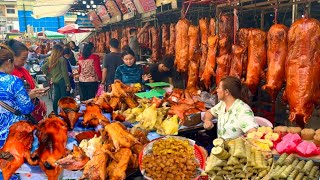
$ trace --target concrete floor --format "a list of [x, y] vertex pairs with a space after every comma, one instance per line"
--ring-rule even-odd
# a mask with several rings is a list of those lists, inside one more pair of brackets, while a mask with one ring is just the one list
[[51, 99], [49, 99], [49, 95], [41, 97], [41, 101], [42, 99], [45, 103], [47, 107], [47, 115], [51, 113], [53, 111], [53, 107], [52, 104], [53, 100]]

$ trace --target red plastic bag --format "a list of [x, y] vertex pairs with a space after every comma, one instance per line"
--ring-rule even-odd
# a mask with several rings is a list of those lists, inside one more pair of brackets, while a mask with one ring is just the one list
[[296, 150], [297, 154], [298, 154], [303, 157], [308, 157], [316, 155], [320, 154], [319, 153], [319, 152], [316, 145], [312, 142], [302, 141], [304, 142], [301, 142], [296, 148]]
[[291, 154], [289, 153], [294, 153], [296, 150], [297, 145], [301, 142], [301, 137], [297, 134], [293, 134], [289, 133], [283, 137], [281, 142], [276, 145], [276, 149], [278, 153], [283, 154], [281, 153], [286, 153]]

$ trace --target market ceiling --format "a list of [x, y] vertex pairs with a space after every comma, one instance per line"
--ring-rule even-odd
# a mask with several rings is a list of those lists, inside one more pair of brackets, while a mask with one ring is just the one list
[[96, 9], [97, 5], [101, 5], [105, 3], [105, 0], [78, 0], [77, 2], [70, 7], [69, 12], [86, 12], [88, 10], [92, 9]]

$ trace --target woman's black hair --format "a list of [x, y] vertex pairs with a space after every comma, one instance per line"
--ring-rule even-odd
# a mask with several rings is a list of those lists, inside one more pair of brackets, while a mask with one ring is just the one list
[[85, 44], [82, 51], [82, 55], [84, 59], [86, 59], [92, 54], [92, 50], [94, 47], [93, 43], [89, 42], [90, 43]]
[[67, 55], [66, 54], [68, 55], [72, 53], [71, 49], [69, 48], [64, 48], [63, 53], [63, 55]]
[[224, 90], [228, 90], [232, 96], [236, 99], [241, 99], [243, 102], [248, 103], [249, 103], [249, 91], [246, 85], [242, 83], [240, 79], [232, 76], [225, 76], [225, 77], [221, 79], [222, 87]]
[[19, 41], [12, 39], [5, 42], [5, 44], [14, 52], [14, 56], [18, 57], [19, 56], [20, 56], [22, 52], [27, 51], [28, 51], [28, 47], [27, 49], [26, 45]]
[[159, 63], [164, 64], [164, 66], [171, 70], [172, 68], [173, 70], [174, 62], [174, 56], [172, 55], [166, 55], [162, 58], [164, 59]]
[[132, 49], [128, 46], [124, 46], [122, 50], [121, 57], [123, 58], [125, 56], [130, 54], [131, 55], [134, 57], [135, 57], [135, 55]]
[[14, 53], [10, 48], [3, 44], [0, 44], [0, 66], [2, 66], [6, 61], [11, 60], [12, 64], [13, 63], [14, 57]]

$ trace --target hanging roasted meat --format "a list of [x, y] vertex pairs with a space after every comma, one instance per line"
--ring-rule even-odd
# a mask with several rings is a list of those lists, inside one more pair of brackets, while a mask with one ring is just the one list
[[[233, 21], [234, 23], [233, 16], [227, 15], [222, 15], [220, 16], [219, 27], [219, 38], [226, 37], [228, 37], [229, 40], [233, 39], [234, 34], [234, 30], [233, 30], [234, 28]], [[231, 44], [232, 41], [228, 42]]]
[[187, 19], [180, 19], [176, 25], [176, 34], [175, 53], [176, 55], [175, 59], [175, 63], [178, 72], [186, 72], [188, 68], [189, 62], [188, 54], [189, 46], [188, 31], [190, 23]]
[[58, 105], [61, 111], [60, 112], [59, 116], [61, 116], [68, 126], [68, 129], [71, 130], [73, 129], [80, 116], [82, 116], [82, 113], [79, 113], [79, 106], [75, 100], [73, 98], [69, 97], [63, 97], [65, 98], [61, 98], [58, 102]]
[[267, 48], [268, 46], [267, 52], [268, 68], [266, 76], [266, 84], [262, 88], [268, 92], [272, 99], [274, 102], [278, 94], [282, 87], [285, 80], [285, 63], [288, 51], [287, 36], [288, 29], [285, 25], [279, 24], [275, 24], [269, 29], [267, 37], [267, 44], [268, 42]]
[[84, 115], [83, 120], [83, 122], [82, 122], [84, 126], [91, 126], [96, 127], [99, 123], [108, 124], [111, 122], [102, 114], [102, 111], [99, 106], [91, 102], [86, 105], [86, 110], [83, 110]]
[[[11, 125], [9, 129], [9, 134], [7, 138], [5, 143], [0, 151], [1, 156], [0, 158], [0, 167], [2, 171], [3, 179], [5, 180], [9, 180], [12, 175], [13, 174], [14, 174], [16, 170], [20, 168], [22, 164], [26, 161], [31, 165], [35, 165], [31, 158], [30, 153], [32, 147], [33, 139], [33, 131], [35, 128], [30, 122], [24, 121], [20, 121]], [[2, 156], [3, 154], [6, 156]]]
[[169, 50], [170, 43], [169, 32], [169, 26], [165, 24], [164, 23], [161, 27], [162, 31], [162, 50], [163, 54], [168, 54]]
[[129, 41], [127, 37], [128, 36], [123, 36], [121, 39], [121, 49], [123, 49], [123, 47], [127, 46], [129, 42], [127, 41]]
[[189, 62], [194, 61], [198, 61], [194, 59], [194, 55], [196, 50], [198, 50], [199, 44], [199, 28], [198, 26], [190, 25], [189, 28], [188, 32], [189, 42], [190, 42], [189, 45]]
[[105, 43], [106, 41], [105, 46], [106, 49], [110, 49], [110, 32], [108, 31], [109, 32], [105, 32]]
[[160, 41], [158, 33], [158, 31], [153, 25], [150, 29], [152, 41], [152, 49], [151, 47], [152, 53], [151, 58], [153, 62], [155, 62], [159, 61], [159, 57], [160, 53], [159, 48], [160, 50], [159, 46], [160, 47], [159, 45]]
[[59, 175], [62, 171], [62, 168], [56, 165], [55, 162], [60, 159], [66, 156], [66, 151], [67, 153], [66, 146], [68, 137], [67, 136], [67, 124], [58, 117], [54, 117], [52, 118], [47, 118], [42, 121], [38, 124], [37, 131], [37, 135], [39, 142], [39, 147], [32, 155], [32, 157], [38, 157], [38, 163], [41, 169], [44, 171], [48, 178], [48, 180], [58, 180]]
[[251, 28], [249, 37], [248, 54], [248, 62], [246, 78], [245, 84], [247, 85], [252, 94], [256, 94], [255, 93], [259, 84], [260, 80], [264, 78], [264, 70], [266, 63], [266, 58], [267, 54], [266, 47], [266, 33], [263, 31], [259, 29], [252, 29]]
[[236, 77], [240, 79], [242, 78], [243, 72], [243, 62], [245, 57], [245, 48], [242, 47], [238, 45], [232, 45], [232, 57], [230, 71], [229, 75], [232, 76]]
[[209, 90], [212, 84], [212, 79], [215, 75], [214, 71], [215, 69], [216, 63], [216, 59], [218, 44], [218, 36], [214, 35], [210, 35], [208, 39], [208, 54], [205, 67], [204, 72], [202, 75], [201, 79], [204, 83], [205, 86], [207, 90]]
[[293, 23], [290, 28], [288, 34], [288, 54], [285, 67], [286, 81], [286, 86], [284, 95], [284, 99], [287, 100], [290, 108], [289, 121], [296, 121], [301, 127], [303, 123], [307, 123], [314, 109], [314, 104], [319, 102], [319, 93], [320, 61], [320, 23], [318, 20], [311, 18], [302, 18]]
[[56, 165], [57, 164], [64, 169], [66, 169], [72, 171], [82, 170], [88, 161], [90, 160], [89, 157], [87, 157], [84, 151], [79, 147], [75, 145], [74, 144], [72, 153], [65, 157], [57, 161], [56, 160]]
[[219, 56], [216, 61], [217, 62], [216, 75], [216, 85], [218, 86], [222, 78], [229, 75], [231, 63], [232, 57], [230, 53], [229, 55], [229, 48], [230, 42], [228, 41], [228, 37], [223, 37], [219, 39]]
[[240, 29], [238, 33], [238, 37], [239, 45], [243, 48], [244, 48], [242, 63], [242, 77], [245, 77], [246, 75], [247, 68], [248, 62], [248, 49], [249, 39], [249, 35], [250, 29], [245, 28], [241, 28], [243, 29]]
[[205, 68], [207, 58], [208, 50], [208, 40], [209, 26], [207, 18], [201, 18], [199, 21], [200, 30], [201, 34], [201, 46], [202, 56], [199, 63], [199, 77], [201, 78]]
[[175, 35], [175, 24], [170, 24], [170, 34], [169, 49], [168, 54], [170, 55], [174, 55], [175, 51], [176, 33]]
[[188, 78], [187, 85], [186, 89], [193, 92], [198, 91], [199, 74], [199, 63], [201, 56], [201, 52], [196, 52], [194, 56], [194, 61], [190, 61], [189, 65], [188, 74]]
[[216, 34], [216, 23], [214, 18], [210, 18], [209, 27], [209, 36], [212, 36]]

